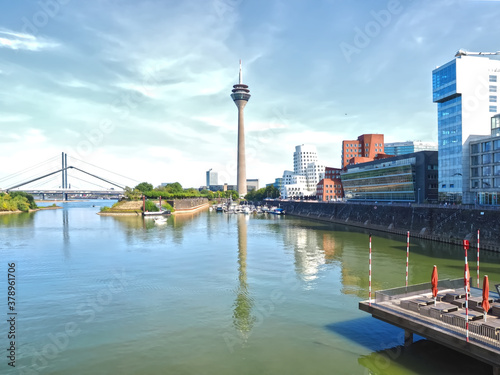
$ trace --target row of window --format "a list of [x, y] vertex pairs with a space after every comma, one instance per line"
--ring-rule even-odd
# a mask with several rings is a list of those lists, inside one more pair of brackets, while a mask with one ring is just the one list
[[489, 82], [497, 82], [497, 76], [495, 75], [489, 75]]
[[489, 112], [494, 113], [498, 112], [497, 107], [498, 106], [489, 106]]
[[478, 189], [482, 188], [483, 189], [496, 188], [500, 188], [500, 178], [496, 178], [490, 179], [492, 178], [487, 178], [485, 179], [475, 179], [471, 180], [471, 189]]
[[471, 144], [471, 152], [472, 154], [476, 154], [482, 152], [486, 152], [494, 150], [500, 150], [500, 139], [495, 139], [497, 140], [484, 142], [479, 143]]
[[471, 177], [490, 176], [494, 175], [496, 176], [500, 176], [500, 165], [496, 165], [492, 166], [487, 166], [479, 168], [471, 168]]

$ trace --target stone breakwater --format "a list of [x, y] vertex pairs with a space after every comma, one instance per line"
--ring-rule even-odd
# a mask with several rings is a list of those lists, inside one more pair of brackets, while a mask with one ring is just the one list
[[463, 208], [456, 206], [449, 207], [439, 206], [428, 207], [424, 206], [393, 205], [387, 204], [356, 204], [338, 203], [280, 202], [280, 206], [285, 209], [287, 214], [306, 218], [338, 223], [404, 235], [409, 231], [411, 236], [426, 239], [455, 244], [462, 244], [463, 239], [469, 240], [471, 247], [476, 247], [477, 241], [477, 231], [480, 230], [480, 248], [500, 252], [500, 210], [487, 210]]

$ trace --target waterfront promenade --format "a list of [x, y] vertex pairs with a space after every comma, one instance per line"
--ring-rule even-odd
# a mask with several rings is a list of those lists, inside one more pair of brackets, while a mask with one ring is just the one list
[[[491, 310], [486, 320], [480, 304], [482, 299], [481, 294], [482, 290], [477, 288], [471, 288], [469, 303], [469, 312], [466, 316], [463, 279], [441, 280], [438, 284], [439, 293], [435, 305], [431, 292], [431, 283], [427, 283], [378, 291], [374, 300], [367, 300], [359, 302], [359, 309], [369, 313], [376, 318], [401, 328], [405, 329], [405, 346], [412, 344], [414, 333], [464, 354], [491, 365], [495, 375], [500, 374], [500, 302], [498, 294], [490, 293]], [[466, 329], [466, 318], [469, 320], [468, 333]]]

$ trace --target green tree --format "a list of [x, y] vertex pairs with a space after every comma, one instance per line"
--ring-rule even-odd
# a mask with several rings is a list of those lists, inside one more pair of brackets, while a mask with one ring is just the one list
[[142, 182], [136, 186], [135, 189], [136, 189], [143, 193], [153, 190], [153, 185], [149, 183], [145, 182]]
[[142, 192], [134, 188], [134, 189], [131, 188], [127, 186], [126, 185], [124, 194], [128, 199], [133, 200], [139, 200], [142, 196]]
[[169, 184], [167, 184], [165, 188], [166, 191], [173, 194], [178, 194], [183, 192], [184, 191], [181, 184], [177, 182]]
[[35, 209], [39, 207], [36, 204], [32, 195], [22, 191], [14, 191], [9, 194], [11, 197], [13, 199], [17, 197], [25, 197], [28, 203], [29, 209]]

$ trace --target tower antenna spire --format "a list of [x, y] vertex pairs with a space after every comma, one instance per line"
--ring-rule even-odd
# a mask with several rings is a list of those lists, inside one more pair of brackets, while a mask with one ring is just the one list
[[242, 62], [240, 58], [239, 63], [239, 84], [242, 84]]

